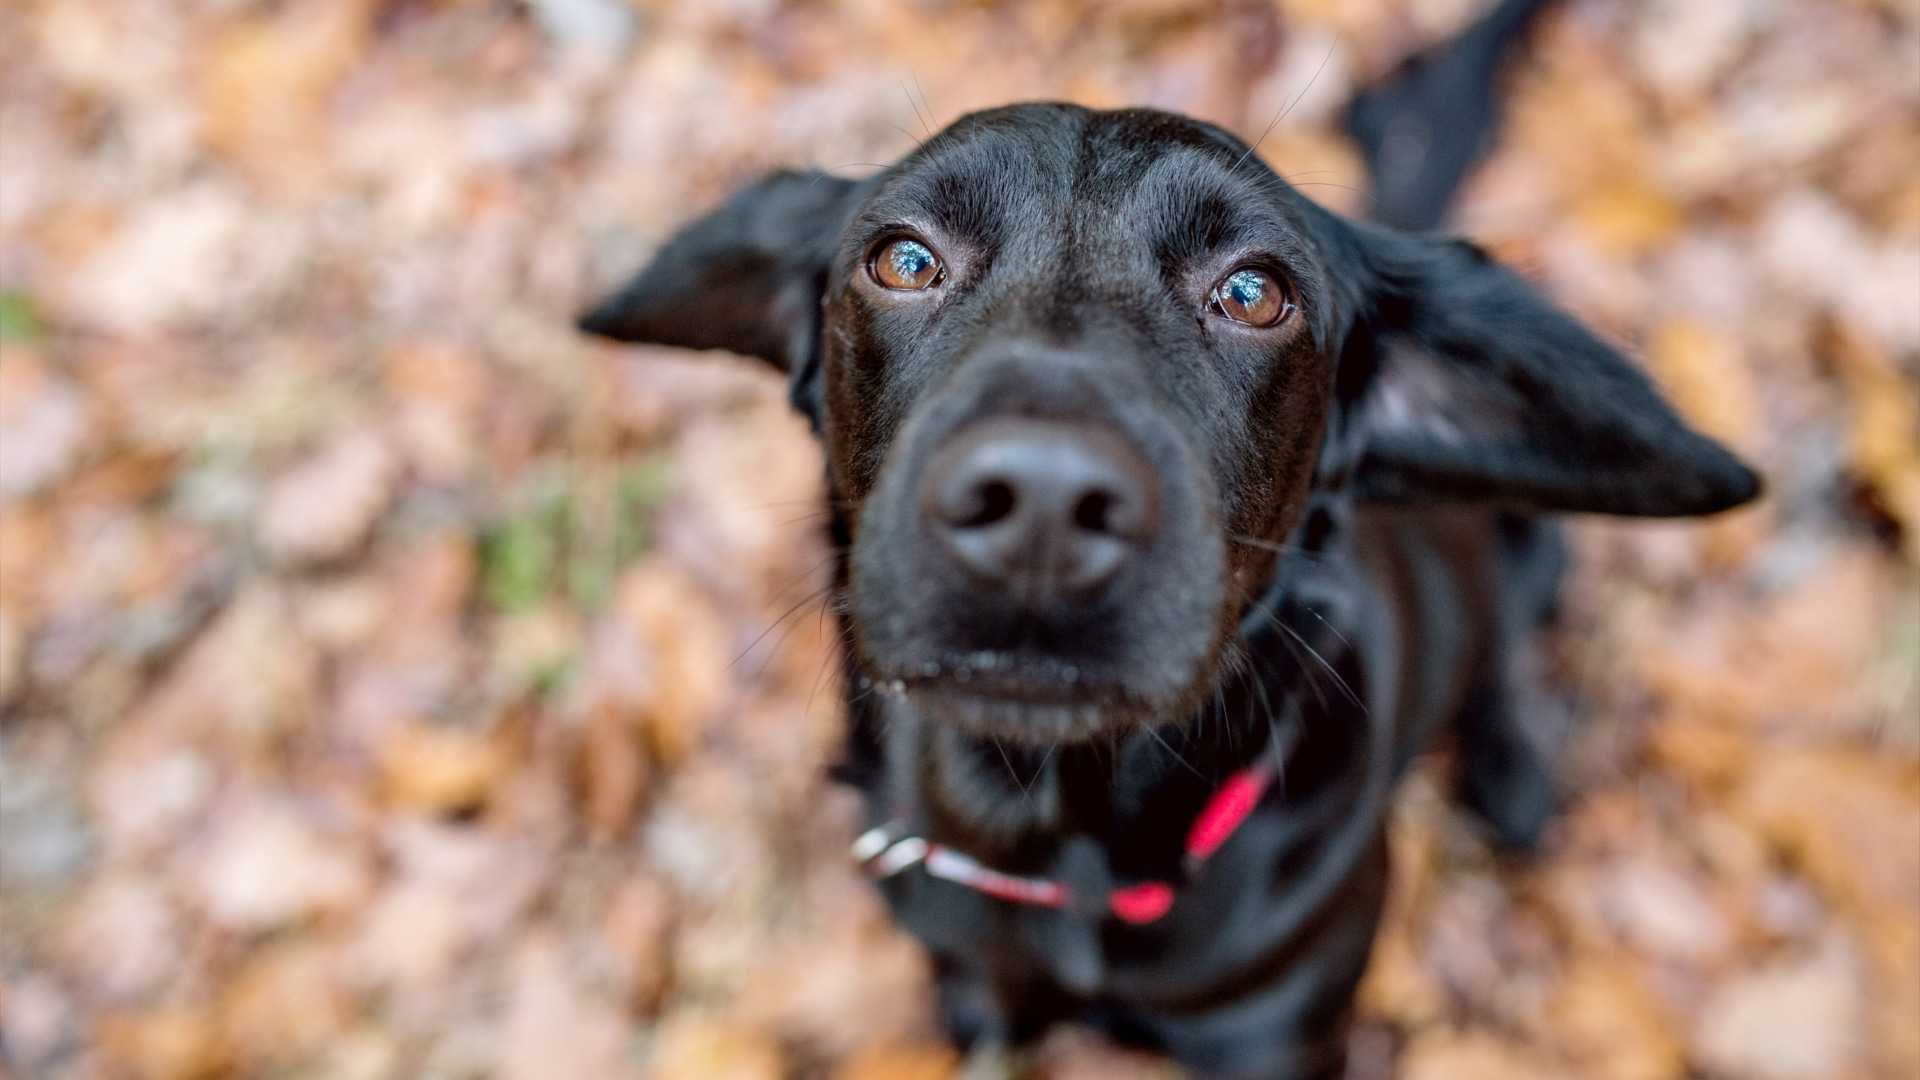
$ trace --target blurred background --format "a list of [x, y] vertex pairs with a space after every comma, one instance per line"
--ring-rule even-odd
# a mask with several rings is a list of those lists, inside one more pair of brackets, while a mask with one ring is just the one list
[[[868, 173], [967, 109], [1030, 97], [1169, 107], [1253, 136], [1297, 97], [1259, 152], [1312, 197], [1364, 215], [1365, 176], [1337, 118], [1351, 91], [1478, 14], [1483, 0], [901, 2], [800, 0], [12, 0], [0, 12], [0, 1074], [28, 1077], [947, 1078], [956, 1065], [931, 1028], [924, 963], [845, 862], [852, 799], [822, 779], [839, 727], [813, 444], [773, 375], [744, 360], [586, 343], [569, 318], [678, 224], [773, 165]], [[1540, 860], [1499, 862], [1448, 807], [1437, 767], [1409, 782], [1394, 827], [1395, 901], [1365, 988], [1355, 1067], [1366, 1077], [1848, 1078], [1920, 1076], [1920, 21], [1900, 0], [1573, 0], [1550, 14], [1509, 76], [1505, 132], [1455, 221], [1637, 355], [1689, 417], [1763, 466], [1772, 487], [1763, 504], [1703, 525], [1582, 523], [1556, 676], [1587, 703], [1567, 769], [1580, 794]], [[1037, 1076], [1168, 1076], [1169, 1068], [1067, 1031], [1042, 1049]]]

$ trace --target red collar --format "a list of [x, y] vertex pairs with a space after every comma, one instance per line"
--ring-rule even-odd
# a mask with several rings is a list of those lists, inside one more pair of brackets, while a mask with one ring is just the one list
[[[877, 878], [887, 878], [919, 863], [930, 874], [1008, 902], [1053, 908], [1067, 907], [1072, 897], [1066, 885], [1053, 880], [1008, 874], [987, 867], [962, 852], [914, 836], [898, 836], [898, 823], [889, 823], [864, 832], [852, 845], [852, 856]], [[1185, 866], [1191, 875], [1240, 828], [1256, 808], [1277, 771], [1270, 755], [1262, 755], [1255, 763], [1232, 775], [1213, 795], [1190, 827], [1185, 843]], [[1169, 911], [1175, 899], [1174, 885], [1168, 881], [1151, 880], [1111, 891], [1106, 898], [1106, 910], [1122, 921], [1138, 926], [1155, 922]]]

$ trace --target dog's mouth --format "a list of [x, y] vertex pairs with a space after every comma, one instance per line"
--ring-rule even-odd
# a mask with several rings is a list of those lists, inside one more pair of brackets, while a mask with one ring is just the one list
[[1083, 741], [1152, 720], [1173, 704], [1144, 698], [1114, 672], [1044, 656], [1002, 651], [976, 651], [947, 655], [892, 678], [879, 680], [885, 688], [902, 696], [923, 718], [971, 733], [1017, 743], [1042, 746]]

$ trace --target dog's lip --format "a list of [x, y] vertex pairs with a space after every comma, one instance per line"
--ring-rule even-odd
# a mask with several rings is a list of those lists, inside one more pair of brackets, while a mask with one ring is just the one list
[[1128, 696], [1118, 682], [1097, 669], [1041, 655], [995, 651], [970, 653], [937, 659], [884, 680], [898, 685], [903, 691], [1014, 704], [1057, 705], [1097, 705], [1116, 702]]

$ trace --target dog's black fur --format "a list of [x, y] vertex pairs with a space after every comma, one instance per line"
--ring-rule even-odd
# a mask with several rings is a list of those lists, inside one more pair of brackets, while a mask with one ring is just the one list
[[[874, 821], [904, 817], [917, 833], [1007, 872], [1058, 879], [1085, 897], [1148, 878], [1182, 882], [1166, 918], [1136, 927], [1087, 911], [1015, 906], [913, 870], [882, 883], [897, 914], [934, 951], [945, 1018], [956, 1039], [1020, 1043], [1059, 1018], [1091, 1021], [1212, 1075], [1305, 1076], [1339, 1069], [1353, 989], [1365, 965], [1386, 888], [1385, 813], [1394, 778], [1444, 728], [1457, 736], [1464, 796], [1506, 844], [1531, 844], [1554, 803], [1549, 769], [1516, 722], [1516, 658], [1553, 606], [1562, 557], [1547, 511], [1664, 516], [1714, 513], [1755, 497], [1758, 478], [1722, 448], [1686, 427], [1620, 355], [1470, 244], [1347, 221], [1301, 196], [1224, 129], [1161, 112], [1031, 104], [968, 115], [869, 180], [783, 172], [752, 186], [674, 238], [639, 277], [582, 319], [586, 330], [620, 339], [753, 353], [782, 368], [825, 445], [838, 565], [835, 596], [850, 628], [848, 777], [866, 793]], [[929, 456], [959, 431], [1012, 414], [1096, 425], [1135, 446], [1158, 477], [1163, 525], [1152, 543], [1099, 598], [1034, 611], [972, 584], [929, 543], [912, 489]], [[1280, 780], [1245, 826], [1191, 880], [1182, 878], [1183, 835], [1221, 780], [1262, 753], [1285, 760]], [[1263, 331], [1209, 313], [1208, 285], [1249, 264], [1287, 282], [1299, 314]], [[904, 234], [924, 240], [946, 263], [938, 288], [903, 294], [878, 287], [868, 268], [878, 246]]]

